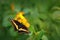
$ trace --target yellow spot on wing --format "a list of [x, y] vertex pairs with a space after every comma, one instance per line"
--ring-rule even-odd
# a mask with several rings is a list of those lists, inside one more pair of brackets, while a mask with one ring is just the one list
[[17, 30], [24, 31], [29, 32], [26, 30], [21, 28]]
[[18, 27], [14, 21], [12, 20], [13, 23], [16, 27], [18, 30]]

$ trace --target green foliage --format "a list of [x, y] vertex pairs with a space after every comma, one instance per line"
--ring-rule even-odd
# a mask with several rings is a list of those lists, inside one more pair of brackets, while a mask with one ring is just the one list
[[[1, 0], [0, 3], [0, 40], [60, 40], [60, 0], [14, 0], [16, 1], [10, 0]], [[30, 24], [30, 28], [29, 29], [30, 33], [28, 34], [21, 34], [14, 30], [14, 28], [11, 23], [9, 19], [9, 18], [13, 19], [15, 17], [16, 13], [17, 13], [22, 10], [20, 9], [23, 8], [23, 10], [25, 13], [25, 15], [24, 15], [27, 19]], [[11, 6], [12, 3], [14, 3], [14, 8], [15, 6], [14, 11], [12, 11], [10, 6]]]

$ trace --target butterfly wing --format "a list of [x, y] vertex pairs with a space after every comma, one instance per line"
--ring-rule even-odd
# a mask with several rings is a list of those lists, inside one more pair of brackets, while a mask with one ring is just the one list
[[11, 20], [11, 21], [14, 26], [15, 30], [17, 30], [19, 32], [23, 32], [28, 33], [28, 31], [29, 33], [28, 28], [26, 28], [26, 26], [21, 23], [20, 23], [16, 20]]

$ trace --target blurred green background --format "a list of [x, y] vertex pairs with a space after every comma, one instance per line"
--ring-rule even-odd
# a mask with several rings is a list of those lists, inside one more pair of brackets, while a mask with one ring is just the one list
[[[11, 0], [0, 0], [0, 40], [60, 40], [60, 0], [13, 0], [15, 1]], [[16, 14], [17, 13], [22, 10], [20, 9], [23, 8], [23, 10], [25, 13], [25, 15], [24, 15], [27, 19], [30, 24], [30, 28], [29, 29], [31, 33], [29, 34], [20, 34], [15, 31], [11, 23], [8, 19], [10, 18], [14, 18]], [[11, 9], [11, 4], [14, 3], [14, 7], [15, 7], [13, 12]]]

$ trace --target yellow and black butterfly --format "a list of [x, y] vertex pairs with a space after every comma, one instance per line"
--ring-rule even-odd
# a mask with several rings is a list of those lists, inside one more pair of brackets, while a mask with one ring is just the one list
[[16, 30], [21, 33], [29, 33], [28, 27], [29, 29], [30, 25], [27, 20], [23, 15], [24, 15], [24, 12], [19, 12], [19, 14], [18, 12], [16, 16], [13, 20], [12, 18], [11, 21], [15, 29]]

